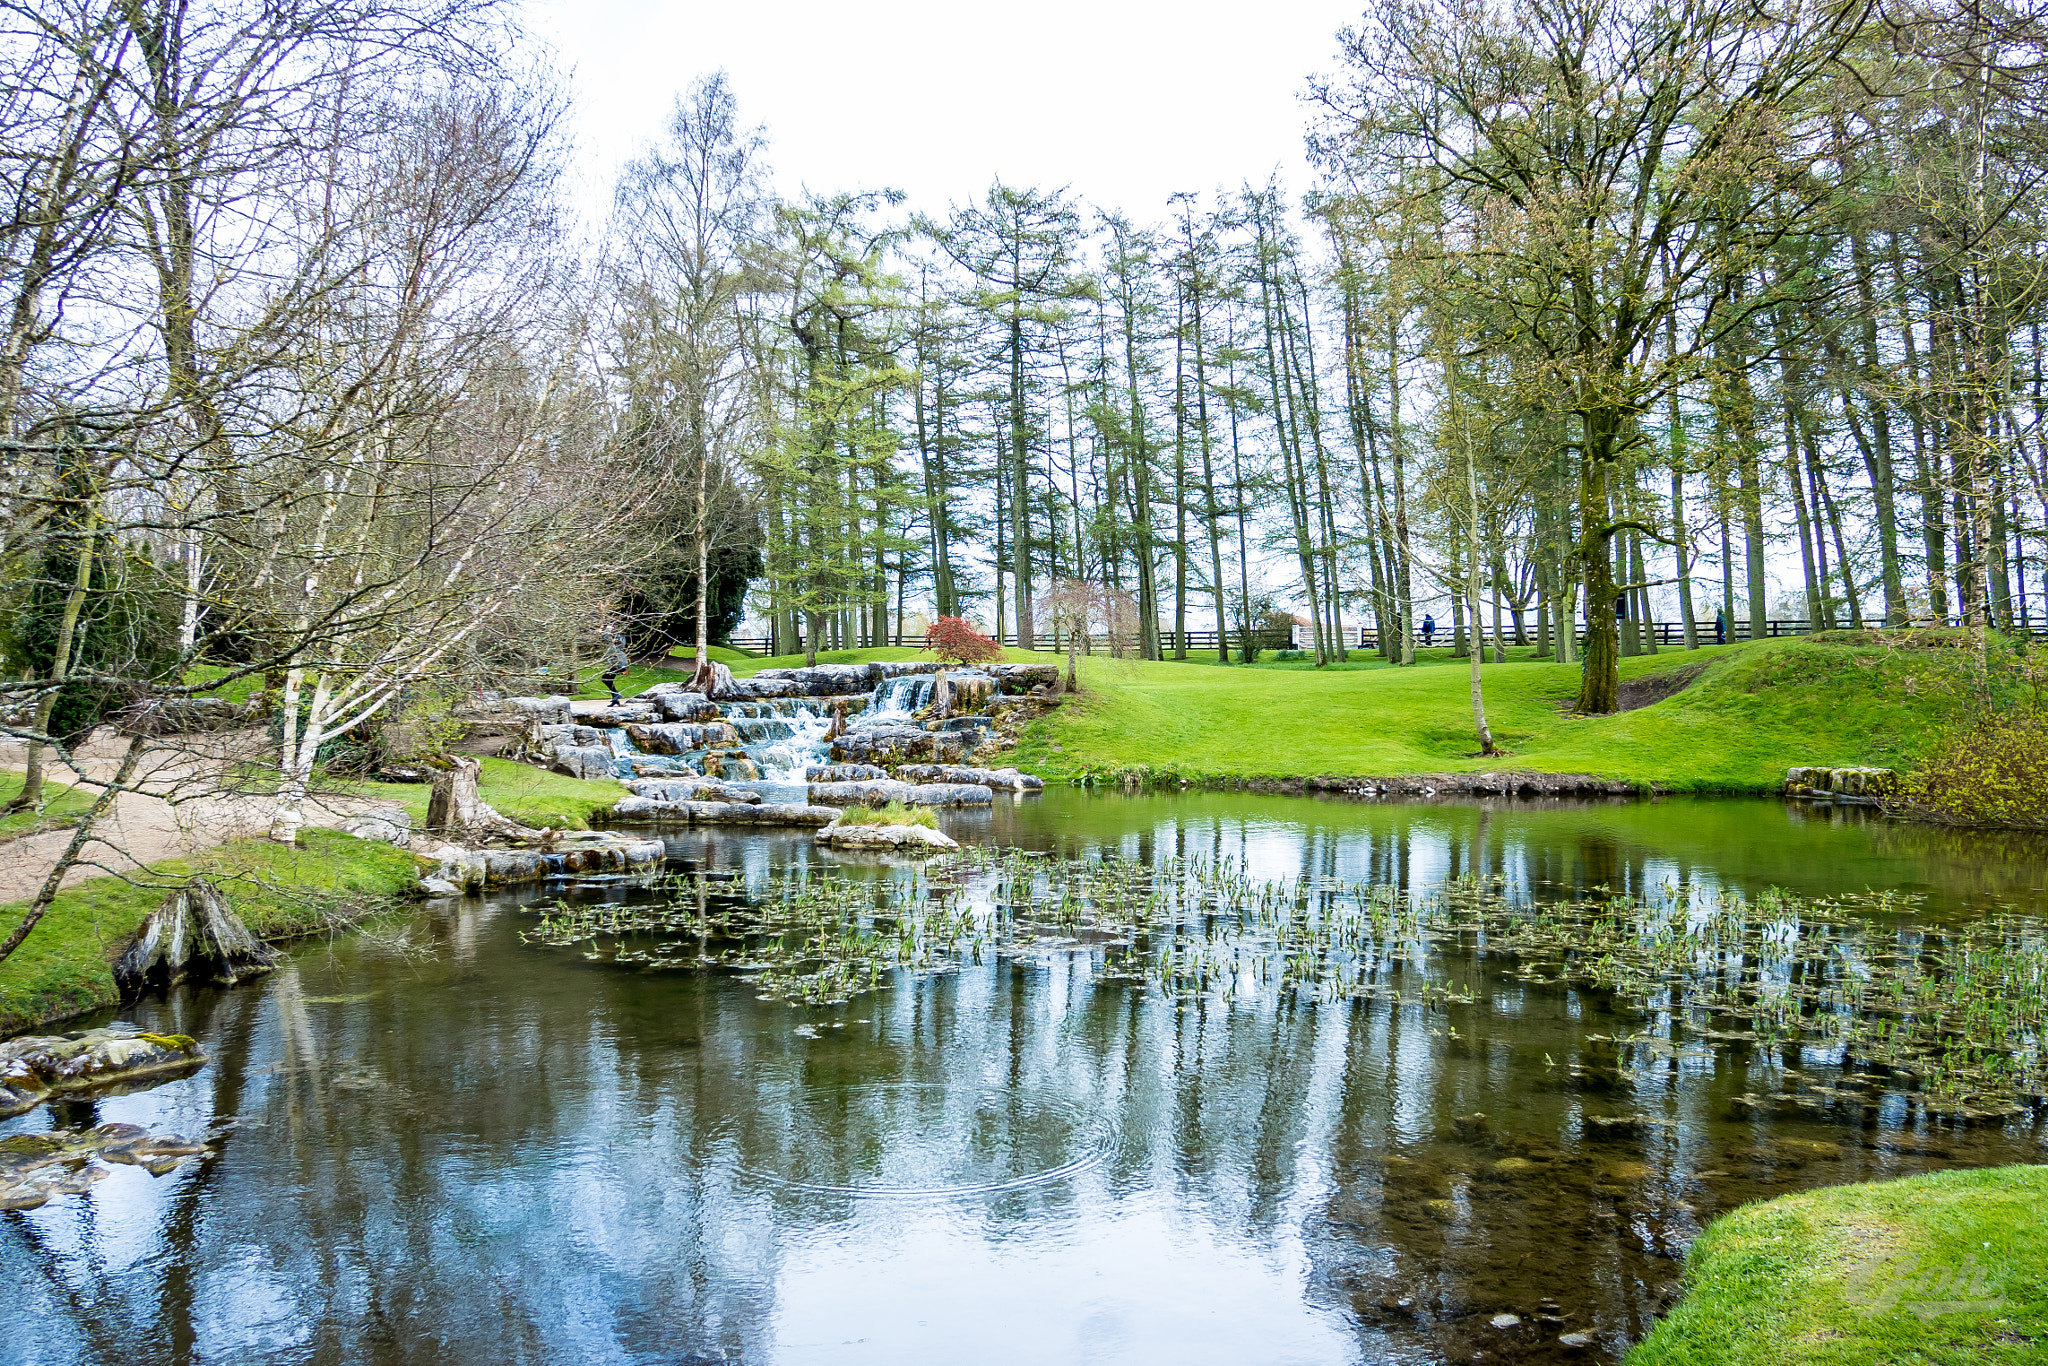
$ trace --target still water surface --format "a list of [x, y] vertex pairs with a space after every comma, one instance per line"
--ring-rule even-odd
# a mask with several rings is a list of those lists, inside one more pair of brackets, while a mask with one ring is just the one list
[[[1094, 980], [1092, 954], [975, 967], [820, 1009], [759, 1000], [733, 976], [627, 971], [518, 938], [552, 888], [432, 907], [401, 944], [363, 935], [301, 946], [283, 971], [239, 991], [184, 991], [126, 1008], [126, 1019], [199, 1036], [214, 1061], [193, 1076], [137, 1094], [64, 1104], [0, 1125], [0, 1133], [117, 1121], [218, 1138], [217, 1152], [161, 1179], [121, 1166], [87, 1195], [0, 1217], [3, 1363], [398, 1362], [1432, 1362], [1616, 1360], [1671, 1300], [1686, 1245], [1718, 1211], [1792, 1189], [1955, 1166], [2044, 1160], [2033, 1120], [1964, 1129], [1931, 1124], [1908, 1108], [1819, 1103], [1773, 1115], [1739, 1109], [1735, 1097], [1824, 1085], [1834, 1064], [1792, 1050], [1643, 1047], [1604, 1089], [1570, 1076], [1573, 1063], [1644, 1027], [1587, 992], [1531, 984], [1475, 959], [1471, 1005], [1171, 1000], [1151, 988]], [[2043, 844], [1801, 813], [1767, 802], [1380, 805], [1237, 795], [1137, 797], [1057, 791], [947, 821], [960, 838], [1081, 855], [1230, 856], [1258, 877], [1366, 877], [1419, 888], [1472, 872], [1532, 885], [1920, 892], [1930, 919], [2048, 909]], [[826, 859], [803, 838], [688, 832], [671, 839], [672, 867], [750, 873]], [[1660, 1122], [1633, 1139], [1588, 1138], [1585, 1116], [1638, 1113]]]

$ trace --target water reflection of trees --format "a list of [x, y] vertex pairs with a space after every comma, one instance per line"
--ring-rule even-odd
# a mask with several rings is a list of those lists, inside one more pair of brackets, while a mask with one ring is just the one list
[[[770, 1358], [787, 1246], [809, 1230], [862, 1227], [863, 1201], [781, 1182], [807, 1172], [854, 1183], [891, 1175], [918, 1123], [968, 1177], [1059, 1158], [1074, 1114], [1109, 1123], [1102, 1158], [1061, 1180], [943, 1206], [993, 1241], [1064, 1220], [1110, 1219], [1138, 1191], [1162, 1192], [1228, 1240], [1307, 1248], [1310, 1299], [1356, 1325], [1364, 1356], [1498, 1354], [1519, 1340], [1487, 1325], [1496, 1311], [1531, 1315], [1526, 1345], [1592, 1326], [1612, 1345], [1639, 1332], [1669, 1289], [1685, 1242], [1718, 1209], [1785, 1189], [2024, 1155], [2025, 1135], [1865, 1129], [1862, 1113], [1733, 1119], [1733, 1097], [1783, 1085], [1783, 1059], [1762, 1049], [1693, 1057], [1681, 1045], [1591, 1040], [1640, 1030], [1591, 993], [1528, 985], [1474, 956], [1452, 970], [1479, 987], [1473, 1006], [1185, 1001], [1091, 983], [1083, 965], [986, 964], [855, 1002], [815, 1039], [794, 1032], [806, 1017], [721, 980], [621, 973], [518, 947], [512, 897], [497, 918], [451, 916], [438, 960], [420, 963], [345, 944], [301, 951], [295, 969], [252, 991], [181, 993], [137, 1012], [140, 1022], [205, 1038], [215, 1061], [199, 1075], [103, 1111], [192, 1133], [215, 1117], [241, 1117], [214, 1155], [134, 1198], [102, 1192], [8, 1218], [0, 1269], [18, 1289], [45, 1355], [107, 1361]], [[1714, 830], [1658, 841], [1626, 810], [1578, 818], [1506, 804], [1373, 808], [1367, 818], [1287, 824], [1260, 806], [1190, 806], [1046, 846], [1116, 847], [1131, 858], [1258, 858], [1258, 876], [1365, 879], [1417, 889], [1454, 876], [1498, 876], [1527, 896], [1755, 881], [1757, 861], [1711, 855]], [[1830, 824], [1871, 857], [1961, 861], [1982, 842]], [[811, 855], [795, 842], [771, 859], [750, 841], [690, 838], [683, 853], [706, 870], [747, 874]], [[1588, 1139], [1583, 1117], [1642, 1113], [1673, 1122], [1625, 1142]], [[1043, 1143], [1001, 1130], [1046, 1124]], [[1785, 1144], [1839, 1143], [1837, 1157]]]

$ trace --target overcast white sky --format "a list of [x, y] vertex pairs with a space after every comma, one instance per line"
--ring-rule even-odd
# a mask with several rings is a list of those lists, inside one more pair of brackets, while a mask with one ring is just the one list
[[1301, 134], [1308, 114], [1300, 99], [1310, 73], [1335, 67], [1335, 32], [1358, 15], [1358, 0], [1268, 0], [1255, 6], [1200, 0], [1038, 0], [1003, 5], [911, 0], [875, 7], [803, 0], [771, 4], [660, 0], [525, 0], [529, 25], [573, 71], [580, 202], [588, 213], [603, 212], [618, 164], [657, 134], [677, 94], [699, 73], [726, 69], [747, 120], [768, 124], [776, 179], [782, 190], [902, 189], [913, 208], [933, 211], [980, 194], [998, 174], [1013, 185], [1069, 186], [1090, 202], [1146, 220], [1166, 218], [1170, 193], [1233, 188], [1277, 169], [1297, 194], [1307, 183]]

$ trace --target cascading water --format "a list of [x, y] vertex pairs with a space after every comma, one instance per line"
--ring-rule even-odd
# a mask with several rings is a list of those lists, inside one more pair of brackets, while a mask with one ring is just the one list
[[[723, 719], [737, 731], [741, 750], [758, 766], [763, 786], [804, 785], [808, 768], [830, 764], [830, 747], [825, 737], [832, 723], [834, 698], [784, 698], [722, 703]], [[916, 713], [931, 704], [935, 681], [934, 674], [911, 674], [883, 680], [869, 695], [851, 695], [844, 700], [864, 704], [847, 717], [847, 729], [863, 729], [874, 726], [916, 724]], [[702, 773], [702, 755], [664, 756], [642, 754], [622, 727], [608, 727], [602, 732], [622, 778], [639, 772]], [[954, 679], [980, 679], [988, 676], [974, 672], [957, 672]]]
[[[738, 715], [779, 716], [789, 728], [789, 734], [747, 749], [761, 768], [764, 782], [802, 784], [808, 768], [831, 763], [830, 747], [824, 736], [830, 727], [833, 699], [814, 698], [728, 704], [724, 712], [739, 726]], [[931, 704], [936, 675], [924, 673], [884, 679], [863, 700], [865, 705], [847, 717], [846, 728], [853, 731], [876, 726], [917, 724], [916, 713]], [[986, 678], [982, 673], [955, 673], [954, 678]]]
[[[764, 727], [759, 740], [753, 740], [745, 728], [741, 732], [748, 754], [761, 770], [764, 784], [797, 785], [805, 784], [807, 767], [828, 761], [829, 746], [824, 737], [831, 724], [830, 714], [820, 715], [814, 708], [816, 699], [790, 699], [781, 701], [732, 704], [725, 707], [729, 719], [741, 708], [763, 709], [751, 717], [733, 720], [736, 727], [745, 722]], [[778, 705], [790, 708], [787, 712], [776, 712]]]
[[913, 674], [885, 680], [876, 687], [866, 710], [860, 718], [860, 725], [871, 725], [879, 723], [900, 724], [912, 721], [915, 712], [930, 703], [936, 676], [929, 674]]

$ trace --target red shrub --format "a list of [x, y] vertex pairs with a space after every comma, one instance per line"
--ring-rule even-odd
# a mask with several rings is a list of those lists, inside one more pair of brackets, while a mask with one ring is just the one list
[[963, 619], [956, 617], [940, 617], [928, 627], [924, 649], [935, 651], [943, 660], [965, 664], [993, 662], [1001, 659], [1001, 648], [998, 643], [978, 633]]

